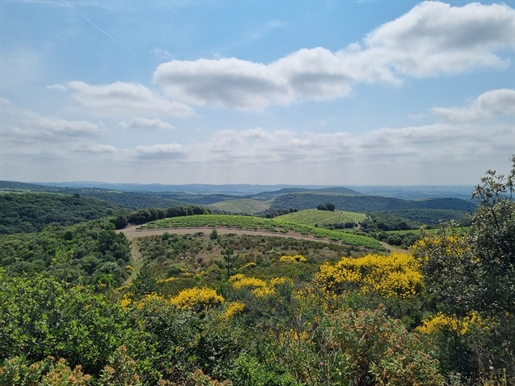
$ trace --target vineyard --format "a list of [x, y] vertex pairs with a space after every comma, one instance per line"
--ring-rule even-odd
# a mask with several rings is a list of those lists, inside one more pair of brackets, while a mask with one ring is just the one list
[[245, 229], [252, 230], [263, 230], [280, 233], [296, 232], [305, 235], [311, 235], [318, 238], [327, 238], [336, 242], [342, 242], [349, 245], [361, 246], [381, 251], [385, 250], [383, 246], [376, 240], [368, 237], [350, 234], [348, 233], [313, 227], [308, 225], [288, 222], [274, 219], [268, 219], [250, 216], [224, 215], [195, 215], [193, 216], [177, 217], [160, 220], [152, 222], [141, 228], [151, 229], [162, 228], [177, 228], [190, 227], [194, 228], [209, 227], [213, 228], [218, 227], [224, 227]]
[[314, 209], [308, 209], [288, 214], [277, 217], [276, 219], [282, 221], [307, 225], [312, 226], [323, 226], [341, 223], [358, 223], [366, 219], [366, 215], [363, 213], [344, 211], [326, 211]]
[[209, 205], [210, 208], [221, 211], [226, 212], [238, 214], [250, 214], [262, 212], [270, 208], [270, 203], [258, 200], [248, 199], [235, 199], [231, 200], [222, 201]]

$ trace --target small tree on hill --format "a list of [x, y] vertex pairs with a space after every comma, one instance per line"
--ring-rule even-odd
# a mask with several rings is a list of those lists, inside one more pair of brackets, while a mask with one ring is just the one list
[[333, 203], [327, 202], [323, 204], [319, 204], [317, 207], [318, 210], [333, 211], [334, 213], [335, 209], [335, 205]]

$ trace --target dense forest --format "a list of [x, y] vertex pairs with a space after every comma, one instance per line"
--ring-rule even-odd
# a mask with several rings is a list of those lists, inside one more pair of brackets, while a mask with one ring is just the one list
[[[435, 231], [423, 233], [408, 251], [384, 253], [340, 242], [303, 238], [295, 239], [263, 234], [223, 233], [215, 227], [182, 235], [165, 231], [128, 240], [121, 230], [126, 224], [175, 216], [197, 218], [206, 212], [200, 207], [169, 208], [127, 212], [73, 225], [47, 226], [38, 232], [2, 235], [0, 244], [0, 385], [443, 385], [515, 385], [515, 204], [510, 197], [515, 191], [515, 158], [513, 170], [507, 177], [489, 171], [472, 194], [479, 204], [469, 216], [465, 228], [455, 223], [443, 224]], [[381, 214], [369, 218], [367, 227], [386, 232], [381, 223], [403, 229], [414, 224]]]
[[24, 232], [35, 232], [40, 231], [47, 226], [70, 225], [86, 221], [114, 215], [128, 210], [128, 208], [118, 205], [94, 199], [81, 197], [79, 194], [71, 195], [52, 194], [38, 193], [8, 193], [4, 194], [0, 194], [0, 234], [8, 234]]
[[414, 209], [433, 209], [456, 210], [467, 213], [474, 210], [475, 204], [469, 201], [455, 198], [437, 198], [421, 200], [405, 200], [389, 197], [363, 195], [359, 195], [298, 193], [292, 193], [278, 196], [273, 202], [270, 208], [271, 211], [282, 209], [294, 208], [300, 210], [304, 209], [315, 208], [320, 204], [329, 202], [335, 205], [335, 209], [356, 212], [375, 212]]

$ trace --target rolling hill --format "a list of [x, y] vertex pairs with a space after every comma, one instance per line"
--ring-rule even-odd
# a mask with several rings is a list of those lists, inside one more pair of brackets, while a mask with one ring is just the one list
[[457, 210], [465, 212], [473, 211], [475, 204], [470, 201], [454, 198], [440, 198], [421, 200], [404, 200], [390, 197], [361, 195], [349, 195], [333, 193], [326, 194], [320, 193], [294, 193], [286, 194], [276, 197], [269, 210], [271, 211], [276, 210], [293, 208], [300, 210], [316, 208], [319, 204], [330, 202], [334, 204], [337, 210], [356, 212], [374, 212], [398, 210], [411, 209], [440, 209]]
[[228, 213], [243, 214], [253, 214], [262, 212], [267, 210], [271, 206], [270, 202], [263, 201], [251, 199], [234, 199], [230, 200], [221, 201], [207, 206], [212, 210], [216, 210]]
[[343, 211], [326, 211], [314, 209], [309, 209], [283, 215], [275, 218], [276, 220], [303, 224], [311, 226], [325, 226], [338, 223], [345, 223], [350, 222], [354, 223], [363, 221], [367, 216], [363, 213]]

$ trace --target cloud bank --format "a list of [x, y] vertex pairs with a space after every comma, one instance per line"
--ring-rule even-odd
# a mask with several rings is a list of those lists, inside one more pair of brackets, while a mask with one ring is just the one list
[[345, 97], [356, 83], [385, 83], [400, 84], [404, 77], [423, 78], [457, 73], [483, 67], [502, 67], [507, 64], [497, 53], [506, 48], [513, 48], [515, 28], [515, 11], [506, 5], [482, 5], [475, 2], [458, 8], [438, 2], [423, 2], [404, 15], [375, 29], [366, 36], [362, 44], [355, 43], [335, 53], [321, 47], [300, 50], [269, 64], [257, 63], [236, 58], [202, 59], [190, 61], [174, 60], [161, 64], [154, 73], [154, 82], [169, 98], [185, 104], [227, 108], [243, 110], [262, 110], [273, 104], [285, 105], [306, 100], [323, 100]]

